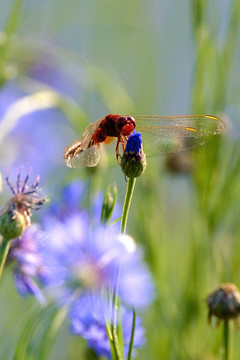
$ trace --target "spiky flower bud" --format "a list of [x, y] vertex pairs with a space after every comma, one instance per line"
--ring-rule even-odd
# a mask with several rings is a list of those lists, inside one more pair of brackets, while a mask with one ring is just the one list
[[7, 240], [9, 240], [17, 238], [21, 236], [25, 230], [26, 226], [25, 216], [16, 210], [11, 211], [13, 212], [9, 211], [4, 212], [0, 218], [0, 234]]
[[121, 164], [122, 170], [126, 177], [130, 178], [134, 178], [140, 176], [144, 171], [146, 167], [146, 157], [143, 151], [141, 133], [137, 132], [133, 132], [130, 136], [127, 142], [126, 148], [121, 158]]
[[16, 187], [13, 185], [9, 179], [9, 174], [6, 178], [6, 182], [10, 189], [13, 194], [12, 197], [1, 211], [0, 214], [4, 215], [3, 223], [8, 222], [8, 218], [10, 222], [14, 221], [15, 217], [20, 218], [20, 214], [24, 217], [25, 223], [25, 227], [29, 227], [31, 224], [31, 210], [38, 210], [48, 199], [45, 197], [40, 196], [38, 187], [40, 178], [41, 177], [37, 176], [34, 182], [31, 186], [28, 186], [28, 181], [31, 171], [31, 167], [28, 173], [23, 182], [21, 180], [21, 172], [23, 167], [20, 167], [20, 171], [17, 177]]
[[218, 288], [207, 297], [207, 302], [209, 310], [208, 317], [209, 322], [211, 323], [212, 315], [216, 316], [219, 321], [233, 319], [239, 317], [240, 313], [240, 294], [237, 288], [234, 284], [228, 283], [224, 283], [226, 284], [221, 284]]

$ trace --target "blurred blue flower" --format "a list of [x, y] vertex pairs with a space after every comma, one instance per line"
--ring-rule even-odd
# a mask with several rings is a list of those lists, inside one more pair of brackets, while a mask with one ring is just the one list
[[[14, 108], [20, 99], [24, 99], [28, 94], [18, 88], [15, 82], [10, 82], [1, 89], [0, 96], [0, 127], [6, 119], [6, 116], [15, 117], [14, 121], [8, 119], [3, 128], [7, 130], [2, 140], [0, 135], [0, 155], [2, 160], [0, 170], [4, 171], [6, 167], [11, 166], [13, 172], [16, 166], [18, 168], [20, 163], [27, 167], [33, 165], [41, 173], [41, 177], [44, 179], [50, 175], [56, 182], [62, 180], [66, 171], [62, 155], [67, 142], [71, 140], [74, 135], [70, 129], [68, 121], [61, 111], [55, 108], [43, 109], [39, 111], [34, 110], [30, 113], [23, 115], [27, 108], [29, 112], [31, 107], [30, 101]], [[15, 116], [9, 116], [10, 112]]]
[[[75, 212], [79, 212], [82, 207], [87, 191], [86, 184], [82, 181], [76, 180], [72, 180], [71, 182], [61, 187], [59, 192], [60, 193], [56, 192], [55, 197], [58, 201], [53, 201], [45, 213], [45, 219], [49, 216], [55, 216], [61, 219], [67, 216], [71, 213]], [[98, 224], [101, 218], [101, 214], [104, 196], [104, 193], [98, 192], [93, 195], [92, 203], [90, 207], [91, 219], [91, 224]], [[117, 201], [113, 210], [112, 218], [113, 220], [117, 219], [121, 217], [121, 207]]]
[[145, 266], [142, 262], [142, 257], [132, 238], [125, 235], [121, 235], [117, 232], [115, 227], [108, 228], [99, 226], [90, 231], [87, 215], [83, 212], [71, 214], [60, 221], [58, 218], [51, 218], [45, 221], [45, 226], [48, 237], [44, 251], [44, 266], [45, 271], [43, 278], [44, 283], [53, 294], [64, 303], [73, 303], [83, 296], [89, 293], [106, 295], [111, 293], [118, 277], [118, 291], [122, 302], [131, 307], [139, 308], [143, 308], [149, 305], [153, 298], [153, 286], [150, 274]]
[[51, 204], [45, 213], [44, 218], [48, 218], [50, 216], [54, 216], [60, 219], [64, 219], [64, 218], [72, 213], [79, 212], [81, 211], [84, 194], [86, 191], [86, 187], [84, 181], [74, 180], [67, 184], [62, 187], [57, 189], [54, 198], [58, 200], [54, 200], [51, 203]]
[[[75, 304], [70, 314], [71, 325], [70, 326], [70, 330], [73, 334], [82, 336], [83, 338], [87, 340], [89, 347], [94, 349], [94, 350], [98, 356], [104, 356], [110, 359], [111, 357], [110, 346], [107, 334], [103, 309], [106, 308], [106, 304], [103, 304], [100, 298], [91, 296], [82, 296]], [[133, 316], [132, 312], [121, 306], [121, 319], [124, 344], [124, 355], [127, 356], [131, 335]], [[134, 336], [134, 349], [141, 347], [145, 343], [144, 334], [144, 329], [141, 324], [141, 318], [136, 317], [135, 331]], [[106, 311], [110, 312], [110, 307]]]
[[14, 275], [17, 289], [22, 296], [32, 295], [36, 297], [41, 304], [45, 304], [45, 299], [41, 290], [38, 284], [38, 280], [41, 276], [43, 270], [43, 266], [42, 251], [44, 247], [45, 241], [45, 236], [44, 232], [40, 229], [38, 225], [34, 224], [27, 228], [21, 237], [17, 239], [12, 241], [12, 245], [9, 254], [9, 259], [15, 261]]

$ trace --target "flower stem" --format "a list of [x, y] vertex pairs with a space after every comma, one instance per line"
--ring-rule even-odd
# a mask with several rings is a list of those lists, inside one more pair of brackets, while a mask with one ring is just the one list
[[128, 357], [127, 360], [131, 360], [132, 356], [133, 345], [134, 339], [135, 328], [136, 320], [136, 313], [134, 309], [133, 310], [133, 317], [132, 326], [131, 337], [129, 347], [128, 353]]
[[0, 250], [0, 277], [1, 277], [4, 266], [6, 261], [10, 246], [10, 241], [5, 239], [6, 238], [3, 238]]
[[[121, 360], [124, 359], [123, 350], [123, 345], [120, 340], [118, 335], [122, 332], [118, 329], [118, 310], [120, 302], [118, 294], [118, 280], [119, 272], [116, 278], [115, 285], [113, 290], [113, 294], [112, 307], [113, 305], [112, 322], [111, 332], [112, 338], [112, 344], [115, 351], [115, 356], [117, 360]], [[126, 229], [128, 216], [133, 192], [135, 186], [136, 178], [129, 178], [127, 185], [127, 187], [121, 221], [121, 233], [125, 235]], [[131, 341], [128, 355], [128, 359], [132, 359], [131, 358], [133, 343], [135, 323], [135, 314], [134, 316], [133, 325], [131, 337]], [[120, 268], [119, 271], [120, 273]]]
[[126, 230], [128, 216], [131, 202], [132, 196], [134, 190], [136, 179], [137, 178], [130, 178], [128, 179], [127, 188], [123, 209], [122, 217], [121, 222], [121, 233], [125, 234]]
[[[118, 359], [123, 359], [124, 357], [123, 353], [123, 344], [121, 344], [122, 346], [118, 346], [120, 345], [120, 340], [118, 336], [118, 306], [120, 302], [118, 294], [118, 278], [119, 274], [118, 272], [113, 293], [113, 303], [112, 326], [112, 330], [113, 342], [116, 353], [117, 360]], [[127, 222], [129, 211], [130, 206], [136, 180], [135, 178], [129, 178], [127, 185], [127, 187], [124, 204], [123, 209], [121, 224], [121, 234], [125, 234], [126, 230]], [[130, 354], [128, 354], [128, 359], [131, 359], [131, 352], [133, 350], [129, 350]], [[134, 334], [133, 332], [131, 340], [133, 341]], [[119, 271], [120, 273], [120, 268]], [[134, 332], [134, 328], [133, 331]]]
[[112, 317], [113, 315], [112, 322], [112, 331], [113, 343], [116, 355], [117, 360], [123, 360], [123, 348], [121, 349], [120, 343], [118, 335], [118, 311], [119, 307], [118, 300], [119, 302], [118, 294], [118, 290], [116, 289], [114, 289], [113, 296], [113, 312]]
[[229, 322], [228, 320], [224, 320], [223, 325], [223, 335], [224, 351], [224, 360], [228, 360], [230, 359], [229, 356]]

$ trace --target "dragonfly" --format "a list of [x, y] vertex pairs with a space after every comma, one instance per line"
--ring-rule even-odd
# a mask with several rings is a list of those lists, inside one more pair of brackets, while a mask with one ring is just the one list
[[120, 149], [124, 152], [126, 143], [129, 137], [135, 129], [142, 134], [143, 148], [144, 152], [147, 156], [151, 156], [182, 151], [202, 145], [206, 136], [223, 133], [226, 127], [225, 123], [218, 117], [210, 115], [189, 115], [179, 116], [143, 115], [134, 115], [108, 114], [107, 116], [103, 116], [93, 123], [87, 126], [81, 138], [75, 141], [69, 146], [65, 150], [63, 157], [68, 167], [76, 168], [87, 167], [93, 167], [97, 165], [100, 159], [100, 146], [102, 143], [109, 144], [112, 140], [116, 139], [116, 158], [119, 164], [121, 158]]

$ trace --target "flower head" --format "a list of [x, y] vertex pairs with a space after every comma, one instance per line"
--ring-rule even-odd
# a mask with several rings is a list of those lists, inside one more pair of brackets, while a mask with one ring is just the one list
[[132, 238], [125, 235], [121, 235], [117, 232], [115, 227], [108, 228], [104, 226], [99, 226], [90, 231], [88, 220], [86, 213], [78, 213], [72, 214], [61, 221], [58, 219], [49, 219], [45, 224], [49, 239], [46, 243], [44, 250], [45, 273], [43, 275], [43, 280], [45, 284], [57, 298], [64, 302], [74, 302], [80, 297], [88, 293], [95, 294], [101, 293], [104, 297], [111, 293], [118, 277], [118, 291], [122, 302], [132, 307], [138, 308], [142, 308], [149, 305], [153, 298], [153, 287], [150, 274], [142, 262], [141, 254], [138, 250]]
[[131, 178], [137, 177], [141, 175], [144, 171], [146, 167], [146, 158], [144, 152], [143, 153], [142, 140], [141, 133], [134, 131], [129, 137], [128, 141], [127, 142], [126, 148], [121, 159], [121, 165], [123, 173], [128, 177]]
[[213, 292], [207, 297], [207, 302], [209, 310], [208, 317], [210, 323], [211, 323], [211, 319], [214, 314], [220, 322], [222, 319], [226, 320], [234, 318], [238, 318], [240, 314], [240, 293], [237, 288], [234, 284], [227, 283], [221, 285]]
[[28, 228], [27, 228], [21, 237], [17, 239], [13, 240], [11, 248], [9, 254], [9, 259], [16, 262], [15, 263], [14, 275], [15, 279], [17, 288], [19, 292], [22, 296], [33, 295], [37, 298], [39, 302], [43, 304], [45, 301], [42, 293], [38, 285], [39, 280], [43, 271], [42, 250], [44, 246], [45, 239], [45, 235], [38, 225], [32, 225]]
[[[70, 330], [73, 334], [81, 336], [88, 341], [88, 346], [93, 349], [98, 356], [104, 356], [110, 359], [111, 357], [110, 346], [106, 330], [105, 317], [107, 311], [110, 312], [110, 306], [103, 304], [100, 298], [96, 297], [86, 296], [78, 300], [75, 304], [70, 314], [70, 322], [71, 320]], [[121, 309], [121, 313], [122, 319], [121, 319], [123, 335], [125, 356], [127, 356], [131, 335], [133, 313], [122, 306]], [[144, 343], [144, 329], [141, 324], [141, 319], [137, 316], [134, 337], [134, 343], [133, 345], [135, 349], [141, 347]]]
[[9, 173], [6, 178], [6, 182], [13, 194], [13, 196], [1, 211], [0, 226], [0, 233], [7, 239], [11, 239], [15, 238], [19, 236], [24, 232], [25, 228], [30, 226], [31, 222], [31, 210], [36, 210], [40, 208], [47, 200], [45, 197], [41, 197], [38, 192], [39, 176], [37, 176], [35, 180], [30, 187], [27, 183], [30, 175], [31, 169], [23, 181], [21, 181], [21, 176], [22, 166], [17, 177], [16, 187], [12, 184], [9, 178]]

